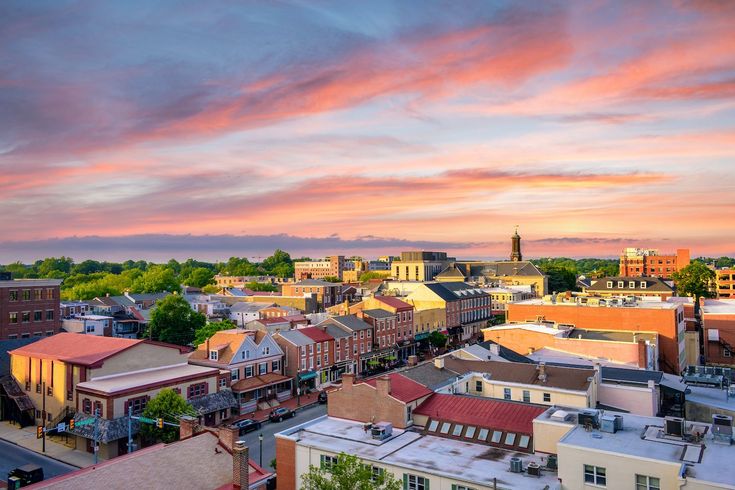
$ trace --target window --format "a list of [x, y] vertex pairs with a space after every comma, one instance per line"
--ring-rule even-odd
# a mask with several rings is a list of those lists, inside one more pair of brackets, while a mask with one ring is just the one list
[[[132, 408], [132, 414], [137, 415], [141, 414], [144, 410], [146, 406], [148, 400], [147, 396], [137, 397], [138, 398], [129, 399], [127, 402], [128, 408]], [[126, 412], [127, 415], [127, 409]]]
[[494, 430], [491, 438], [491, 442], [494, 443], [500, 443], [502, 436], [502, 431], [498, 431], [496, 430], [495, 432]]
[[439, 422], [435, 420], [432, 420], [429, 425], [428, 427], [428, 431], [433, 432], [434, 432], [437, 430]]
[[380, 481], [384, 476], [385, 470], [382, 468], [374, 466], [372, 466], [372, 477], [371, 479], [373, 483], [379, 483]]
[[305, 357], [306, 355], [306, 346], [301, 346], [300, 351], [301, 353], [301, 357]]
[[253, 365], [249, 365], [245, 367], [245, 377], [248, 378], [253, 376]]
[[22, 322], [25, 323], [29, 323], [30, 321], [30, 312], [23, 312], [22, 315]]
[[404, 474], [404, 490], [429, 490], [429, 480], [423, 477], [409, 474]]
[[476, 490], [472, 487], [469, 487], [461, 485], [452, 484], [452, 490]]
[[487, 437], [489, 432], [488, 429], [481, 428], [478, 435], [478, 440], [482, 441], [486, 441]]
[[267, 373], [267, 363], [265, 362], [259, 364], [258, 369], [259, 375], [262, 375]]
[[590, 483], [602, 486], [606, 486], [606, 472], [605, 468], [588, 465], [584, 465], [584, 479], [585, 483]]
[[640, 475], [636, 474], [636, 490], [660, 490], [660, 479], [658, 478], [644, 475]]
[[317, 349], [317, 353], [320, 354], [321, 354], [321, 343], [317, 343], [319, 344], [316, 344]]
[[9, 293], [9, 301], [13, 302], [18, 301], [18, 291], [16, 290], [10, 290]]
[[210, 360], [218, 360], [218, 351], [216, 350], [210, 350], [209, 357]]
[[9, 323], [13, 324], [17, 324], [18, 322], [18, 313], [16, 312], [10, 312], [9, 315]]
[[364, 330], [361, 330], [360, 333], [360, 339], [364, 339]]
[[207, 394], [207, 383], [205, 382], [203, 383], [199, 383], [190, 385], [187, 389], [187, 398], [193, 398], [201, 396]]
[[231, 370], [231, 379], [233, 382], [238, 380], [239, 378], [239, 369], [233, 369], [235, 370]]
[[723, 348], [723, 357], [732, 357], [732, 353], [729, 349], [725, 348]]
[[613, 287], [613, 282], [611, 281], [607, 281], [607, 288], [609, 289]]
[[618, 284], [618, 288], [624, 288], [624, 281], [618, 281], [617, 286]]
[[523, 401], [527, 403], [530, 403], [530, 391], [528, 390], [523, 390]]
[[94, 333], [95, 331], [95, 325], [93, 324], [89, 324], [87, 325], [86, 326], [86, 333]]
[[42, 316], [43, 312], [41, 311], [34, 311], [34, 322], [38, 322], [42, 321]]
[[506, 400], [510, 400], [512, 392], [511, 393], [511, 388], [504, 388], [504, 399]]
[[49, 321], [53, 321], [54, 319], [54, 311], [52, 310], [47, 310], [46, 313], [46, 320]]
[[271, 347], [267, 346], [263, 348], [263, 355], [268, 356], [266, 355], [270, 355], [270, 348]]
[[103, 412], [102, 404], [101, 401], [95, 401], [94, 404], [94, 414], [100, 416]]
[[483, 388], [482, 386], [482, 382], [481, 380], [477, 380], [475, 383], [475, 391], [480, 392], [481, 392]]
[[468, 426], [465, 433], [464, 437], [467, 438], [473, 438], [476, 431], [476, 428], [473, 426]]
[[440, 432], [443, 434], [448, 434], [451, 424], [447, 422], [444, 422], [442, 425]]
[[524, 448], [528, 448], [528, 447], [530, 440], [530, 436], [526, 435], [520, 435], [519, 447]]
[[452, 433], [453, 436], [460, 436], [464, 427], [463, 425], [459, 424], [455, 424]]
[[337, 457], [326, 455], [320, 455], [320, 468], [327, 471], [331, 470], [333, 466], [337, 464], [338, 460]]
[[22, 291], [22, 297], [23, 301], [30, 301], [31, 297], [31, 293], [30, 290], [26, 289]]
[[280, 370], [280, 362], [278, 361], [272, 361], [271, 366], [271, 370], [272, 372], [276, 372]]
[[41, 300], [42, 298], [42, 290], [40, 289], [34, 289], [34, 299], [37, 300]]
[[223, 377], [219, 379], [219, 387], [221, 388], [225, 388], [227, 385], [227, 378], [225, 377]]
[[549, 393], [543, 393], [543, 401], [546, 402], [551, 402], [551, 394]]
[[506, 435], [504, 444], [507, 445], [511, 445], [511, 446], [515, 444], [516, 434], [514, 433], [507, 433]]
[[83, 413], [87, 414], [91, 414], [92, 410], [92, 403], [90, 399], [86, 398], [84, 398], [82, 404], [82, 409]]
[[314, 351], [314, 344], [309, 344], [309, 354], [312, 355], [313, 355]]
[[635, 287], [635, 282], [633, 281], [629, 281], [629, 289], [634, 289]]
[[54, 289], [47, 289], [46, 292], [46, 299], [53, 299], [54, 297]]
[[643, 289], [647, 288], [647, 283], [646, 281], [642, 281], [640, 284], [641, 289]]

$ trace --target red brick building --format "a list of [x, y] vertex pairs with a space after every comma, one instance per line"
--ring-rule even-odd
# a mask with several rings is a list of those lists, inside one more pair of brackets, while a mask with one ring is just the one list
[[544, 322], [570, 325], [580, 329], [643, 332], [654, 332], [658, 334], [659, 341], [660, 369], [670, 373], [679, 374], [686, 365], [684, 344], [685, 318], [683, 305], [671, 302], [653, 301], [638, 302], [628, 306], [607, 306], [605, 299], [598, 299], [593, 303], [586, 304], [573, 302], [549, 303], [537, 298], [521, 302], [509, 304], [507, 320], [511, 323], [523, 323]]
[[318, 384], [321, 384], [333, 381], [330, 375], [334, 361], [334, 338], [326, 332], [326, 326], [322, 327], [308, 327], [297, 330], [314, 341], [313, 348], [313, 352], [311, 352], [313, 346], [309, 346], [310, 352], [310, 356], [309, 361], [311, 365], [313, 359], [314, 368], [318, 373]]
[[735, 364], [735, 299], [707, 299], [702, 307], [702, 321], [704, 330], [705, 360], [706, 364], [714, 364], [731, 365]]
[[619, 272], [619, 276], [635, 277], [650, 276], [665, 279], [671, 279], [673, 273], [679, 271], [690, 264], [690, 253], [689, 249], [677, 249], [676, 254], [662, 255], [655, 249], [625, 248], [621, 254]]
[[345, 270], [345, 260], [344, 256], [331, 256], [322, 260], [294, 262], [295, 276], [296, 280], [313, 279], [323, 279], [326, 277], [335, 277], [342, 280], [343, 271]]
[[282, 296], [304, 296], [305, 294], [312, 293], [316, 294], [318, 304], [321, 311], [342, 301], [341, 294], [342, 285], [338, 283], [333, 283], [325, 281], [313, 279], [307, 279], [294, 283], [287, 283], [282, 286]]
[[51, 279], [19, 279], [17, 280], [0, 280], [0, 340], [47, 336], [52, 335], [59, 332], [61, 327], [60, 314], [60, 288], [61, 280]]

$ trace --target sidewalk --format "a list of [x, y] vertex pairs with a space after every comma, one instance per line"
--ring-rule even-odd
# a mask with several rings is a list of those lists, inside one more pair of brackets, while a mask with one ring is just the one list
[[42, 454], [42, 440], [36, 438], [36, 428], [31, 426], [20, 429], [17, 425], [11, 425], [7, 422], [0, 422], [0, 439], [17, 445], [62, 462], [71, 465], [81, 468], [89, 466], [94, 463], [94, 458], [93, 454], [73, 449], [63, 444], [52, 441], [48, 438], [46, 440], [46, 452]]
[[[318, 403], [318, 397], [319, 391], [314, 391], [309, 394], [302, 394], [298, 400], [296, 396], [282, 402], [279, 406], [270, 409], [260, 410], [237, 417], [233, 422], [236, 421], [250, 418], [262, 422], [267, 421], [270, 413], [273, 409], [282, 407], [295, 410]], [[330, 387], [323, 391], [331, 391]]]

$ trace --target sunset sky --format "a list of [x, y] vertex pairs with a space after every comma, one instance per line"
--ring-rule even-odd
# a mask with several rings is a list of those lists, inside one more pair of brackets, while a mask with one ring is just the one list
[[327, 2], [17, 1], [0, 2], [0, 263], [65, 253], [76, 258], [224, 258], [234, 255], [260, 257], [279, 245], [295, 255], [360, 254], [372, 256], [415, 248], [447, 250], [458, 257], [504, 257], [509, 253], [509, 237], [519, 224], [526, 256], [616, 256], [624, 246], [691, 248], [693, 256], [735, 254], [735, 1], [417, 2]]

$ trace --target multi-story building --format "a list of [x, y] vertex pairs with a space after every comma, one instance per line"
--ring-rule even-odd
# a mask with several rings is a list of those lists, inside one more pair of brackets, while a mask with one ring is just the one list
[[90, 305], [88, 303], [79, 301], [62, 301], [60, 304], [60, 318], [71, 318], [79, 315], [83, 315], [87, 313], [90, 309]]
[[263, 331], [234, 329], [217, 332], [189, 355], [189, 363], [229, 371], [229, 379], [222, 380], [223, 386], [229, 385], [237, 401], [239, 408], [239, 414], [246, 414], [270, 406], [268, 402], [275, 399], [282, 401], [292, 397], [292, 381], [290, 377], [283, 375], [284, 353], [271, 335]]
[[113, 330], [113, 322], [114, 318], [110, 316], [100, 315], [80, 315], [75, 317], [62, 319], [62, 329], [66, 332], [86, 334], [102, 336], [112, 336]]
[[302, 357], [309, 371], [315, 371], [316, 375], [315, 380], [318, 388], [322, 385], [339, 379], [337, 371], [333, 369], [334, 364], [335, 346], [335, 339], [326, 332], [326, 326], [320, 327], [304, 327], [297, 330], [314, 341], [312, 345], [308, 346], [308, 352], [306, 358]]
[[732, 268], [728, 269], [719, 269], [715, 271], [716, 275], [716, 290], [718, 298], [735, 298], [735, 269]]
[[664, 279], [672, 279], [672, 274], [679, 271], [690, 264], [690, 253], [689, 249], [677, 249], [676, 254], [661, 255], [657, 249], [625, 248], [622, 252], [620, 258], [619, 275], [626, 277], [638, 277], [647, 276], [658, 277]]
[[18, 279], [16, 280], [0, 280], [0, 340], [47, 336], [52, 335], [59, 332], [61, 327], [60, 314], [60, 288], [61, 280], [51, 279]]
[[535, 295], [532, 288], [515, 287], [511, 286], [507, 286], [503, 287], [495, 287], [483, 288], [482, 290], [487, 293], [490, 297], [491, 312], [494, 314], [503, 314], [507, 308], [507, 304], [533, 298]]
[[[316, 326], [320, 328], [327, 327], [326, 332], [335, 338], [335, 358], [336, 370], [342, 370], [342, 372], [359, 373], [367, 371], [369, 358], [373, 349], [373, 327], [369, 324], [353, 315], [343, 315], [328, 318]], [[349, 334], [352, 338], [345, 338], [334, 332], [330, 326], [338, 328]]]
[[313, 368], [309, 370], [309, 360], [311, 357], [311, 365], [315, 364], [313, 357], [315, 350], [314, 346], [315, 340], [304, 334], [298, 329], [277, 332], [273, 337], [284, 353], [284, 374], [297, 381], [294, 384], [293, 389], [297, 391], [307, 389], [314, 389], [319, 378], [318, 374]]
[[282, 285], [282, 292], [284, 296], [303, 296], [309, 294], [316, 294], [317, 302], [321, 311], [338, 303], [342, 302], [341, 293], [342, 284], [313, 279], [306, 279], [295, 283], [290, 283]]
[[412, 251], [401, 252], [400, 261], [394, 261], [391, 265], [391, 271], [393, 278], [397, 280], [414, 281], [430, 281], [451, 262], [454, 258], [448, 258], [446, 252]]
[[605, 277], [597, 279], [591, 279], [589, 285], [583, 288], [584, 292], [595, 296], [606, 297], [634, 296], [637, 297], [653, 297], [665, 300], [673, 296], [674, 292], [672, 287], [661, 279], [657, 277], [631, 276], [615, 276], [613, 277]]
[[62, 418], [72, 412], [81, 410], [79, 395], [76, 389], [79, 384], [105, 376], [125, 373], [133, 369], [157, 368], [186, 362], [186, 349], [178, 346], [156, 342], [71, 333], [61, 333], [10, 351], [11, 376], [20, 389], [28, 396], [30, 404], [24, 413], [19, 413], [21, 423], [38, 423], [49, 422]]
[[331, 256], [324, 259], [315, 261], [304, 261], [294, 262], [295, 276], [295, 280], [300, 281], [306, 279], [323, 279], [327, 277], [335, 277], [342, 281], [345, 268], [345, 256]]
[[248, 322], [262, 318], [261, 317], [260, 312], [265, 309], [275, 305], [274, 303], [262, 302], [246, 302], [243, 301], [232, 304], [229, 308], [229, 318], [240, 327], [244, 327]]
[[280, 278], [273, 276], [233, 276], [216, 274], [214, 278], [216, 285], [222, 288], [241, 288], [250, 283], [269, 284], [273, 284], [279, 281]]
[[735, 364], [735, 298], [728, 299], [705, 299], [702, 308], [702, 322], [704, 331], [705, 355], [704, 361], [708, 364], [731, 365]]
[[543, 323], [556, 324], [588, 330], [597, 330], [635, 332], [655, 332], [658, 336], [659, 365], [661, 370], [670, 373], [680, 373], [686, 365], [685, 338], [686, 325], [683, 304], [665, 301], [634, 301], [612, 298], [588, 298], [582, 297], [561, 301], [535, 299], [509, 304], [507, 312], [507, 320], [511, 323]]

